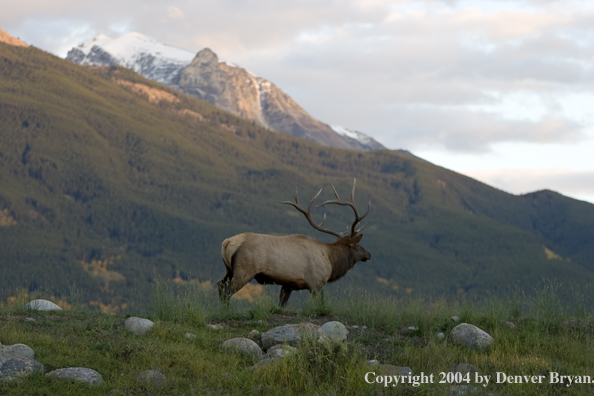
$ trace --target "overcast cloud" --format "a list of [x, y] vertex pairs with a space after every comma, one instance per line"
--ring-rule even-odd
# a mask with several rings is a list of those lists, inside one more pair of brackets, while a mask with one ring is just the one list
[[[60, 56], [81, 42], [102, 33], [115, 37], [135, 30], [160, 41], [196, 52], [209, 46], [220, 58], [237, 64], [277, 84], [315, 117], [325, 122], [363, 131], [391, 148], [405, 148], [433, 162], [477, 177], [516, 194], [520, 185], [554, 189], [575, 197], [577, 189], [545, 177], [548, 169], [560, 181], [566, 176], [576, 186], [583, 184], [579, 197], [594, 202], [594, 162], [576, 158], [576, 152], [594, 152], [594, 5], [591, 1], [503, 0], [364, 0], [279, 2], [267, 0], [148, 1], [142, 0], [89, 2], [77, 0], [5, 2], [0, 19], [1, 28], [29, 43]], [[553, 162], [542, 154], [553, 146], [557, 155]], [[509, 148], [511, 144], [529, 148], [521, 153]], [[484, 167], [485, 161], [491, 164], [491, 177]], [[539, 169], [539, 175], [525, 169]], [[528, 179], [522, 185], [519, 174]], [[461, 166], [460, 155], [468, 160]]]

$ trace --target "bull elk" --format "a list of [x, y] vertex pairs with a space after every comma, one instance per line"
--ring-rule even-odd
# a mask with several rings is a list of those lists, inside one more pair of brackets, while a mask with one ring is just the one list
[[296, 193], [295, 202], [287, 201], [280, 202], [294, 207], [305, 216], [310, 225], [316, 230], [338, 237], [334, 243], [324, 243], [303, 235], [276, 236], [263, 234], [243, 233], [224, 240], [222, 244], [222, 256], [226, 269], [226, 275], [218, 283], [219, 296], [222, 302], [227, 302], [231, 296], [253, 279], [262, 284], [276, 284], [282, 286], [279, 299], [280, 306], [285, 306], [293, 290], [307, 289], [314, 295], [321, 292], [326, 283], [335, 281], [343, 277], [358, 261], [367, 262], [372, 255], [359, 245], [365, 225], [357, 230], [358, 224], [368, 215], [371, 204], [370, 202], [366, 213], [360, 215], [354, 201], [356, 182], [354, 179], [350, 202], [341, 200], [333, 185], [332, 186], [336, 199], [326, 201], [316, 207], [332, 204], [352, 207], [355, 217], [351, 227], [342, 233], [333, 231], [322, 227], [326, 219], [326, 214], [321, 224], [316, 224], [311, 216], [311, 210], [322, 189], [314, 196], [306, 209], [300, 207]]

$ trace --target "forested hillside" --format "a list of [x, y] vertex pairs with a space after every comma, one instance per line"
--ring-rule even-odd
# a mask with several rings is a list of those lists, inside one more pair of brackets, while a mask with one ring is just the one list
[[[325, 188], [320, 200], [331, 197], [330, 181], [347, 198], [355, 176], [357, 180], [356, 202], [363, 210], [369, 200], [372, 206], [362, 244], [372, 255], [372, 261], [358, 264], [340, 283], [393, 293], [455, 293], [461, 291], [505, 291], [512, 285], [530, 286], [543, 278], [554, 278], [561, 282], [591, 283], [594, 278], [594, 205], [570, 199], [548, 190], [516, 197], [422, 160], [388, 150], [363, 152], [328, 148], [270, 131], [121, 68], [85, 68], [33, 48], [15, 47], [0, 42], [0, 297], [5, 298], [17, 287], [49, 288], [57, 294], [68, 293], [73, 284], [85, 290], [85, 299], [116, 304], [124, 303], [131, 290], [143, 292], [155, 277], [217, 281], [225, 273], [219, 252], [222, 239], [243, 231], [284, 234], [304, 233], [329, 242], [331, 238], [313, 231], [300, 213], [278, 201], [292, 199], [297, 187], [301, 201], [306, 203], [321, 186]], [[348, 208], [327, 208], [327, 226], [340, 231], [353, 220]], [[315, 216], [321, 220], [321, 208]]]

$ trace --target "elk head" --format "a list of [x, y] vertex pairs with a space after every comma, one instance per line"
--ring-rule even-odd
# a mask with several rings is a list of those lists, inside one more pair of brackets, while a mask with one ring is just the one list
[[316, 200], [322, 192], [322, 189], [313, 197], [306, 210], [299, 205], [297, 194], [295, 196], [295, 202], [287, 201], [282, 201], [279, 203], [291, 205], [304, 215], [311, 226], [318, 231], [332, 235], [338, 238], [334, 245], [343, 245], [349, 249], [351, 256], [352, 263], [350, 269], [358, 261], [366, 262], [371, 259], [371, 254], [364, 249], [359, 243], [362, 237], [361, 233], [367, 224], [357, 230], [358, 224], [369, 214], [371, 203], [369, 201], [367, 211], [361, 216], [354, 201], [354, 197], [356, 186], [356, 179], [354, 178], [350, 201], [345, 201], [340, 198], [334, 186], [331, 184], [336, 199], [326, 201], [315, 208], [318, 208], [326, 205], [333, 204], [351, 207], [355, 214], [355, 218], [349, 230], [348, 225], [345, 232], [337, 232], [322, 227], [326, 219], [326, 215], [324, 212], [324, 218], [320, 224], [316, 224], [311, 215], [311, 210]]

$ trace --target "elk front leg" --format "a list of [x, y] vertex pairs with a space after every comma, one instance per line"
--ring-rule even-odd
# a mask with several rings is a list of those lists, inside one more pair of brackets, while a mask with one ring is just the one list
[[286, 286], [282, 286], [280, 293], [279, 299], [279, 303], [281, 307], [285, 307], [290, 296], [292, 291], [292, 288]]

